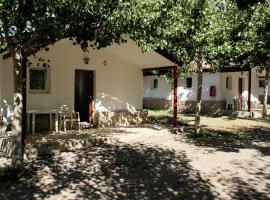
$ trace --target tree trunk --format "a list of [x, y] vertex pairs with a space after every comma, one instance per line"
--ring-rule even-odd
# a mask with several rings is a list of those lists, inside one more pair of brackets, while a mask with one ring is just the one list
[[202, 90], [203, 75], [202, 62], [202, 57], [200, 53], [197, 60], [197, 71], [198, 75], [197, 88], [196, 108], [195, 117], [195, 134], [199, 134], [201, 132], [200, 121], [201, 104]]
[[14, 84], [14, 96], [13, 100], [14, 112], [14, 116], [12, 124], [12, 134], [14, 141], [13, 139], [12, 148], [12, 166], [16, 168], [21, 167], [23, 162], [22, 140], [22, 124], [23, 102], [23, 81], [22, 58], [21, 54], [16, 51], [17, 50], [12, 50], [13, 64], [14, 70], [13, 68]]
[[264, 92], [263, 105], [263, 109], [262, 114], [263, 118], [266, 118], [267, 114], [267, 103], [268, 93], [269, 77], [270, 66], [269, 65], [267, 66], [266, 67], [265, 79], [264, 84]]
[[173, 87], [173, 128], [176, 128], [177, 124], [177, 98], [178, 100], [177, 95], [178, 97], [177, 93], [178, 77], [178, 66], [176, 65], [173, 70], [173, 82], [174, 80]]

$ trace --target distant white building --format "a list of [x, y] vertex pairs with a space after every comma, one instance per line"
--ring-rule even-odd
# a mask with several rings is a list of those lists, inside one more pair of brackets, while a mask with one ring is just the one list
[[[249, 71], [224, 72], [215, 73], [205, 72], [203, 74], [202, 110], [205, 113], [211, 113], [222, 110], [248, 110], [249, 78]], [[146, 75], [144, 78], [144, 100], [143, 105], [145, 108], [160, 109], [166, 109], [170, 108], [172, 100], [172, 87], [166, 81], [161, 79], [156, 75]], [[187, 112], [194, 112], [197, 90], [197, 76], [195, 73], [193, 76], [185, 78], [178, 78], [178, 109]], [[264, 72], [260, 73], [255, 70], [251, 70], [250, 99], [251, 109], [259, 108], [263, 97]], [[270, 92], [270, 86], [269, 88], [269, 94]]]

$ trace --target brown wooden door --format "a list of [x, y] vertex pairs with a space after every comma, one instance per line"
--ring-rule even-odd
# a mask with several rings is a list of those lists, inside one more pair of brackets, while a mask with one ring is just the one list
[[81, 121], [90, 122], [88, 123], [93, 123], [94, 102], [93, 97], [93, 71], [83, 70], [75, 70], [75, 111], [80, 113], [80, 117]]
[[238, 96], [241, 97], [243, 92], [243, 78], [239, 78], [238, 81]]

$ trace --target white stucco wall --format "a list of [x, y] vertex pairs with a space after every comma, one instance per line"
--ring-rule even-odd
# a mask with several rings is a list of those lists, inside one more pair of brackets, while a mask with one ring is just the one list
[[[242, 94], [247, 100], [248, 96], [248, 72], [234, 72], [210, 73], [203, 73], [203, 89], [202, 100], [230, 100], [238, 98], [238, 79], [243, 77], [243, 92]], [[156, 76], [145, 76], [144, 79], [144, 98], [166, 99], [170, 100], [172, 96], [171, 91], [169, 84], [162, 80]], [[184, 101], [192, 101], [196, 100], [197, 84], [197, 76], [196, 74], [192, 76], [192, 88], [186, 88], [186, 80], [179, 78], [178, 83], [178, 96], [179, 100]], [[259, 101], [259, 95], [263, 95], [263, 88], [259, 88], [259, 79], [264, 81], [264, 78], [258, 78], [265, 76], [265, 72], [259, 73], [252, 69], [251, 80], [251, 101]], [[232, 90], [226, 89], [226, 77], [232, 76]], [[151, 85], [154, 78], [159, 79], [159, 84], [157, 89], [151, 89]], [[216, 97], [212, 97], [209, 95], [210, 91], [210, 86], [216, 86]], [[269, 84], [269, 95], [270, 93], [270, 82]]]
[[[222, 97], [220, 91], [220, 78], [219, 73], [203, 73], [203, 81], [202, 96], [202, 100], [210, 101], [211, 100], [215, 100], [217, 101], [222, 99]], [[197, 85], [198, 79], [196, 74], [195, 73], [192, 77], [192, 86], [191, 88], [187, 88], [186, 85], [186, 79], [181, 79], [179, 80], [178, 89], [178, 94], [181, 101], [186, 101], [190, 100], [195, 101], [196, 99], [197, 89]], [[210, 94], [210, 86], [216, 86], [216, 95], [215, 97], [211, 97]]]
[[2, 58], [0, 63], [1, 65], [1, 73], [0, 77], [1, 81], [0, 92], [1, 99], [2, 97], [1, 103], [7, 103], [11, 105], [13, 104], [13, 68], [13, 64], [11, 59], [8, 59], [2, 60]]
[[3, 68], [2, 59], [0, 59], [0, 109], [2, 106], [2, 89], [3, 83], [2, 79], [3, 73]]
[[[248, 72], [224, 72], [226, 73], [221, 73], [221, 86], [222, 84], [221, 90], [222, 96], [226, 99], [237, 99], [239, 95], [238, 94], [238, 80], [239, 78], [243, 78], [243, 91], [242, 96], [248, 99]], [[257, 78], [255, 70], [252, 70], [251, 81], [251, 101], [258, 101], [258, 93], [259, 89], [258, 82], [258, 78]], [[226, 77], [227, 77], [230, 76], [232, 77], [232, 90], [226, 89]]]
[[[171, 98], [171, 88], [170, 84], [166, 82], [167, 81], [161, 79], [157, 76], [146, 76], [143, 78], [144, 92], [144, 96], [145, 98], [160, 99], [165, 99], [170, 100]], [[158, 79], [158, 88], [152, 88], [153, 82], [154, 79]]]
[[[145, 76], [144, 79], [144, 98], [154, 98], [165, 99], [170, 100], [172, 96], [170, 85], [156, 76]], [[203, 76], [203, 88], [202, 99], [205, 100], [222, 100], [222, 98], [220, 90], [220, 78], [219, 73], [204, 73]], [[195, 101], [196, 99], [197, 87], [197, 76], [196, 74], [192, 76], [192, 87], [187, 89], [186, 84], [186, 79], [183, 79], [179, 78], [178, 81], [178, 99], [181, 101]], [[154, 78], [158, 79], [159, 84], [157, 89], [151, 89], [151, 85]], [[216, 86], [216, 96], [211, 98], [210, 93], [210, 86]]]
[[[82, 58], [84, 54], [79, 46], [74, 46], [70, 40], [62, 40], [51, 47], [49, 51], [41, 51], [36, 55], [30, 57], [30, 61], [34, 64], [31, 66], [35, 66], [39, 57], [50, 60], [50, 76], [51, 88], [50, 93], [40, 94], [32, 94], [28, 92], [27, 105], [27, 109], [37, 109], [58, 108], [59, 106], [64, 104], [74, 108], [75, 69], [94, 70], [94, 85], [95, 107], [95, 111], [108, 111], [125, 110], [134, 111], [137, 109], [142, 109], [143, 83], [143, 79], [142, 72], [140, 68], [112, 54], [105, 49], [99, 50], [90, 50], [89, 54], [90, 60], [89, 64], [85, 65]], [[12, 98], [13, 84], [11, 61], [11, 59], [4, 60], [4, 72], [3, 83], [4, 98], [11, 102]], [[103, 65], [105, 60], [108, 65]]]
[[136, 42], [130, 39], [127, 39], [127, 43], [123, 45], [112, 45], [106, 48], [109, 52], [127, 61], [128, 62], [133, 61], [131, 62], [142, 68], [152, 68], [168, 66], [174, 66], [175, 64], [171, 61], [162, 56], [158, 53], [154, 51], [150, 51], [144, 52], [142, 50], [136, 43]]
[[196, 100], [196, 90], [197, 86], [194, 84], [197, 84], [197, 78], [194, 74], [193, 76], [189, 78], [192, 78], [192, 86], [191, 88], [187, 88], [186, 85], [186, 80], [184, 77], [183, 79], [179, 78], [178, 81], [178, 99], [181, 101], [192, 101]]
[[3, 68], [2, 59], [0, 59], [0, 110], [2, 106], [2, 89], [3, 83], [2, 79], [3, 73]]
[[[258, 83], [254, 82], [258, 85], [259, 90], [258, 91], [258, 95], [264, 95], [264, 88], [259, 87], [259, 80], [265, 80], [265, 78], [259, 78], [260, 77], [264, 77], [265, 75], [265, 70], [261, 72], [262, 73], [257, 72], [256, 77], [258, 78], [257, 82]], [[269, 79], [268, 90], [268, 95], [270, 95], [270, 81]]]

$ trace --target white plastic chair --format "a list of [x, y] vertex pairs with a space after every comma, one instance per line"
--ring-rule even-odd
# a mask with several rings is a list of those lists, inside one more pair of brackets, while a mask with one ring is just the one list
[[242, 111], [243, 110], [247, 110], [248, 106], [247, 105], [248, 100], [244, 95], [241, 100], [240, 98], [239, 101], [242, 101], [240, 103]]
[[65, 105], [61, 105], [63, 106], [60, 106], [59, 113], [58, 111], [60, 120], [59, 126], [60, 130], [63, 126], [63, 130], [66, 134], [67, 130], [67, 122], [70, 122], [71, 124], [71, 129], [73, 128], [76, 123], [77, 123], [79, 133], [80, 131], [80, 116], [79, 112], [71, 111], [70, 110], [69, 106]]

